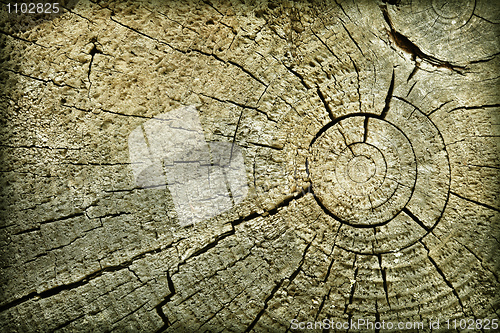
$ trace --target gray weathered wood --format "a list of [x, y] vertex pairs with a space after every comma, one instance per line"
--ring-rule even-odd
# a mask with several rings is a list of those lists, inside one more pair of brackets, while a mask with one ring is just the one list
[[[499, 7], [492, 1], [467, 1], [452, 2], [436, 1], [400, 1], [395, 5], [372, 1], [265, 2], [213, 1], [81, 1], [46, 22], [6, 13], [3, 3], [0, 31], [1, 45], [1, 215], [0, 322], [4, 332], [87, 331], [138, 331], [281, 332], [292, 330], [291, 321], [354, 320], [425, 323], [426, 332], [430, 320], [499, 318], [499, 106], [498, 65]], [[242, 149], [248, 186], [247, 198], [231, 209], [202, 222], [183, 227], [179, 223], [172, 193], [163, 187], [140, 188], [135, 182], [128, 146], [129, 134], [152, 118], [192, 104], [198, 110], [206, 141], [233, 143]]]

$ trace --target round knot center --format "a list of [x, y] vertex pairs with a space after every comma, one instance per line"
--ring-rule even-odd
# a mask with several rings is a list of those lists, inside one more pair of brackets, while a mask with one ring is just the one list
[[351, 180], [357, 183], [362, 183], [366, 182], [375, 174], [376, 170], [376, 166], [374, 162], [371, 158], [362, 155], [360, 156], [355, 156], [349, 161], [347, 169], [349, 177]]

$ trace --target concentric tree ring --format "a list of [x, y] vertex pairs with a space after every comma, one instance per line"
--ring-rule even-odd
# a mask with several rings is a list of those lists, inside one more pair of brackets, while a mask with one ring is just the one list
[[[357, 113], [347, 115], [337, 118], [320, 129], [310, 144], [307, 165], [315, 200], [325, 214], [344, 225], [341, 230], [344, 236], [339, 237], [339, 246], [356, 253], [381, 253], [397, 251], [412, 245], [433, 229], [438, 222], [447, 203], [450, 180], [450, 172], [448, 158], [444, 143], [437, 128], [424, 113], [403, 101], [395, 100], [389, 114], [383, 116], [375, 114]], [[367, 238], [373, 238], [371, 242], [367, 242]]]

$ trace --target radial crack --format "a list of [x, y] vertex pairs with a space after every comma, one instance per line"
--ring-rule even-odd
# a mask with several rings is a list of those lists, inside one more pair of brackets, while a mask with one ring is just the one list
[[335, 116], [334, 116], [332, 111], [328, 103], [327, 103], [323, 94], [318, 85], [316, 90], [318, 95], [324, 106], [331, 120], [333, 121], [335, 120]]
[[355, 45], [362, 55], [364, 56], [364, 54], [357, 42], [356, 42], [352, 36], [349, 31], [341, 21], [341, 24], [351, 40]]
[[6, 32], [2, 30], [0, 30], [0, 34], [3, 34], [15, 39], [18, 40], [32, 44], [33, 44], [46, 49], [50, 47], [43, 45], [37, 43], [23, 38], [15, 35], [11, 33]]
[[291, 73], [299, 79], [301, 83], [307, 90], [311, 89], [311, 87], [305, 82], [304, 78], [301, 74], [294, 70], [293, 70], [291, 66], [287, 66], [283, 64], [284, 67]]
[[385, 294], [387, 303], [389, 307], [390, 309], [391, 307], [389, 299], [388, 286], [386, 276], [386, 268], [383, 268], [382, 265], [382, 256], [381, 254], [377, 254], [379, 265], [380, 270], [383, 283], [383, 287]]
[[464, 306], [458, 294], [458, 293], [451, 282], [447, 279], [444, 273], [437, 264], [435, 260], [430, 256], [430, 251], [428, 247], [421, 241], [423, 240], [419, 240], [419, 241], [423, 246], [427, 252], [427, 257], [432, 264], [435, 268], [438, 273], [442, 278], [445, 283], [451, 290], [454, 296], [456, 297], [464, 315], [466, 315], [464, 308]]
[[276, 120], [270, 118], [268, 114], [264, 111], [263, 111], [256, 107], [250, 106], [234, 101], [226, 99], [221, 99], [213, 96], [207, 95], [203, 93], [199, 93], [199, 95], [201, 95], [205, 97], [210, 98], [222, 103], [228, 103], [245, 109], [249, 109], [257, 111], [257, 112], [266, 116], [267, 120], [276, 123]]
[[393, 68], [391, 80], [388, 91], [386, 97], [385, 101], [385, 105], [380, 116], [381, 119], [385, 119], [385, 118], [390, 107], [390, 102], [392, 98], [393, 94], [395, 77], [395, 72], [394, 68]]
[[[401, 97], [397, 96], [393, 96], [394, 98], [404, 102], [411, 106], [415, 109], [424, 114], [425, 113], [421, 111], [420, 108], [419, 108], [412, 103], [405, 99]], [[408, 118], [412, 115], [410, 113], [410, 116]]]
[[305, 261], [305, 257], [309, 248], [316, 237], [316, 234], [311, 241], [312, 242], [309, 242], [305, 248], [300, 262], [296, 270], [292, 273], [288, 279], [288, 281], [289, 281], [287, 286], [289, 286], [296, 277], [301, 270], [302, 266], [303, 265]]
[[497, 273], [489, 268], [484, 266], [483, 261], [478, 255], [474, 252], [466, 245], [459, 241], [455, 239], [453, 240], [463, 247], [476, 258], [479, 262], [481, 266], [484, 269], [490, 272], [494, 277], [498, 284], [500, 281]]
[[368, 134], [369, 117], [365, 117], [364, 124], [364, 130], [363, 139], [363, 143], [366, 143], [367, 138]]
[[354, 282], [352, 283], [350, 292], [349, 296], [349, 300], [344, 309], [344, 314], [347, 313], [348, 307], [350, 305], [353, 303], [353, 299], [356, 287], [356, 279], [358, 272], [359, 267], [356, 267], [355, 271], [354, 272]]
[[[354, 274], [353, 279], [351, 282], [351, 289], [350, 291], [348, 303], [346, 303], [344, 310], [344, 314], [346, 314], [349, 306], [350, 305], [353, 303], [353, 299], [356, 288], [357, 281], [356, 281], [358, 273], [359, 267], [356, 267], [354, 271]], [[353, 263], [353, 269], [355, 266], [357, 255], [355, 255]], [[351, 314], [348, 315], [351, 316]]]
[[343, 138], [344, 143], [346, 146], [351, 152], [353, 156], [356, 156], [351, 147], [347, 142], [347, 139], [343, 132], [342, 132], [339, 127], [338, 130], [339, 132]]
[[428, 113], [427, 116], [429, 117], [435, 112], [439, 110], [444, 106], [451, 102], [452, 102], [452, 100], [448, 100], [450, 101], [445, 102], [439, 106]]
[[327, 299], [331, 296], [330, 295], [332, 288], [329, 288], [328, 293], [323, 296], [322, 301], [319, 306], [315, 317], [315, 321], [317, 320], [324, 306], [326, 299]]
[[471, 110], [487, 108], [500, 108], [500, 104], [491, 104], [487, 105], [469, 106], [463, 106], [454, 108], [448, 111], [448, 113], [450, 113], [459, 110]]
[[489, 205], [469, 198], [467, 198], [452, 191], [449, 193], [459, 198], [464, 200], [486, 208], [500, 212], [500, 209]]
[[348, 55], [348, 56], [351, 61], [351, 62], [353, 65], [357, 75], [357, 89], [359, 108], [359, 112], [362, 112], [362, 106], [360, 90], [360, 79], [359, 72], [358, 68], [356, 64], [349, 54]]
[[167, 271], [167, 283], [170, 293], [155, 307], [158, 314], [164, 323], [155, 333], [159, 333], [165, 331], [171, 324], [171, 323], [168, 318], [165, 314], [163, 310], [163, 306], [167, 304], [176, 293], [174, 285], [170, 275], [169, 271]]
[[141, 253], [135, 256], [131, 259], [114, 266], [109, 266], [89, 274], [74, 282], [60, 285], [51, 289], [40, 292], [33, 292], [15, 300], [0, 306], [0, 313], [25, 302], [37, 298], [46, 298], [54, 296], [64, 291], [74, 289], [85, 285], [96, 278], [97, 278], [108, 272], [115, 272], [121, 270], [126, 269], [136, 261], [141, 259], [149, 255], [158, 253], [172, 246], [172, 244], [164, 248], [158, 248]]
[[[333, 257], [332, 260], [331, 260], [324, 279], [323, 282], [326, 283], [328, 279], [331, 272], [331, 269], [335, 260]], [[330, 255], [332, 254], [336, 244], [337, 237], [343, 224], [339, 224], [336, 234], [334, 238], [334, 241]]]
[[59, 84], [61, 83], [57, 83], [52, 79], [43, 79], [39, 78], [20, 72], [12, 70], [8, 68], [4, 68], [2, 69], [22, 76], [34, 80], [41, 82], [43, 82], [45, 85], [50, 82], [56, 86], [61, 87], [69, 87], [73, 89], [78, 90], [78, 88], [67, 84], [65, 83]]
[[243, 110], [245, 109], [242, 109], [239, 116], [234, 133], [232, 142], [230, 154], [229, 163], [231, 163], [233, 155], [234, 147], [236, 143], [236, 138], [237, 134], [241, 121], [243, 114]]
[[281, 286], [284, 280], [285, 279], [281, 279], [275, 286], [272, 290], [269, 296], [265, 299], [264, 304], [264, 306], [260, 312], [259, 310], [259, 312], [254, 319], [250, 324], [245, 330], [244, 332], [246, 333], [251, 331], [255, 326], [268, 307], [268, 303], [274, 296]]
[[[380, 314], [378, 308], [378, 302], [376, 298], [375, 299], [375, 321], [380, 323]], [[376, 328], [375, 331], [375, 333], [379, 333], [380, 332], [380, 328]]]
[[90, 99], [90, 91], [92, 86], [92, 82], [90, 78], [92, 66], [93, 65], [94, 57], [97, 54], [103, 54], [103, 52], [97, 48], [97, 44], [96, 46], [97, 41], [98, 40], [94, 39], [90, 42], [92, 42], [93, 46], [89, 53], [89, 54], [91, 57], [91, 59], [89, 63], [88, 73], [89, 89], [88, 88], [89, 97]]
[[63, 329], [64, 328], [68, 326], [72, 323], [84, 317], [85, 317], [86, 314], [85, 313], [76, 317], [61, 324], [52, 330], [52, 332], [58, 331]]
[[132, 315], [138, 311], [148, 303], [150, 301], [146, 301], [138, 307], [132, 311], [130, 312], [118, 319], [113, 322], [112, 325], [114, 325], [126, 318]]
[[419, 58], [425, 61], [435, 67], [440, 68], [444, 68], [449, 69], [458, 73], [463, 74], [459, 69], [466, 69], [465, 66], [454, 65], [447, 61], [441, 60], [430, 55], [428, 55], [421, 51], [419, 47], [414, 44], [409, 38], [396, 31], [394, 26], [390, 18], [386, 5], [380, 6], [380, 7], [386, 22], [389, 25], [390, 29], [389, 33], [391, 38], [398, 47], [405, 52], [409, 53], [412, 57], [412, 59], [416, 64], [416, 59]]
[[407, 207], [403, 208], [403, 212], [407, 215], [415, 222], [427, 232], [430, 232], [431, 229], [429, 228], [417, 217], [407, 208], [405, 208]]
[[269, 85], [266, 85], [263, 81], [258, 78], [252, 73], [241, 65], [233, 61], [229, 60], [228, 59], [227, 63], [231, 64], [239, 68], [244, 72], [250, 76], [255, 80], [264, 86], [266, 87]]
[[341, 61], [340, 59], [322, 39], [314, 32], [312, 28], [311, 27], [311, 31], [314, 36], [320, 41], [333, 56], [339, 61]]

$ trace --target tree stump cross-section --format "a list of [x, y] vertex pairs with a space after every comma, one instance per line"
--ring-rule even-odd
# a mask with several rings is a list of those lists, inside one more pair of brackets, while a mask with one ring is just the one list
[[4, 1], [0, 13], [0, 105], [0, 224], [0, 324], [4, 332], [205, 332], [382, 331], [496, 331], [500, 313], [499, 250], [500, 246], [499, 189], [500, 154], [499, 39], [500, 7], [492, 0], [364, 1], [99, 1], [82, 0], [43, 4], [51, 12], [29, 13], [29, 5]]

